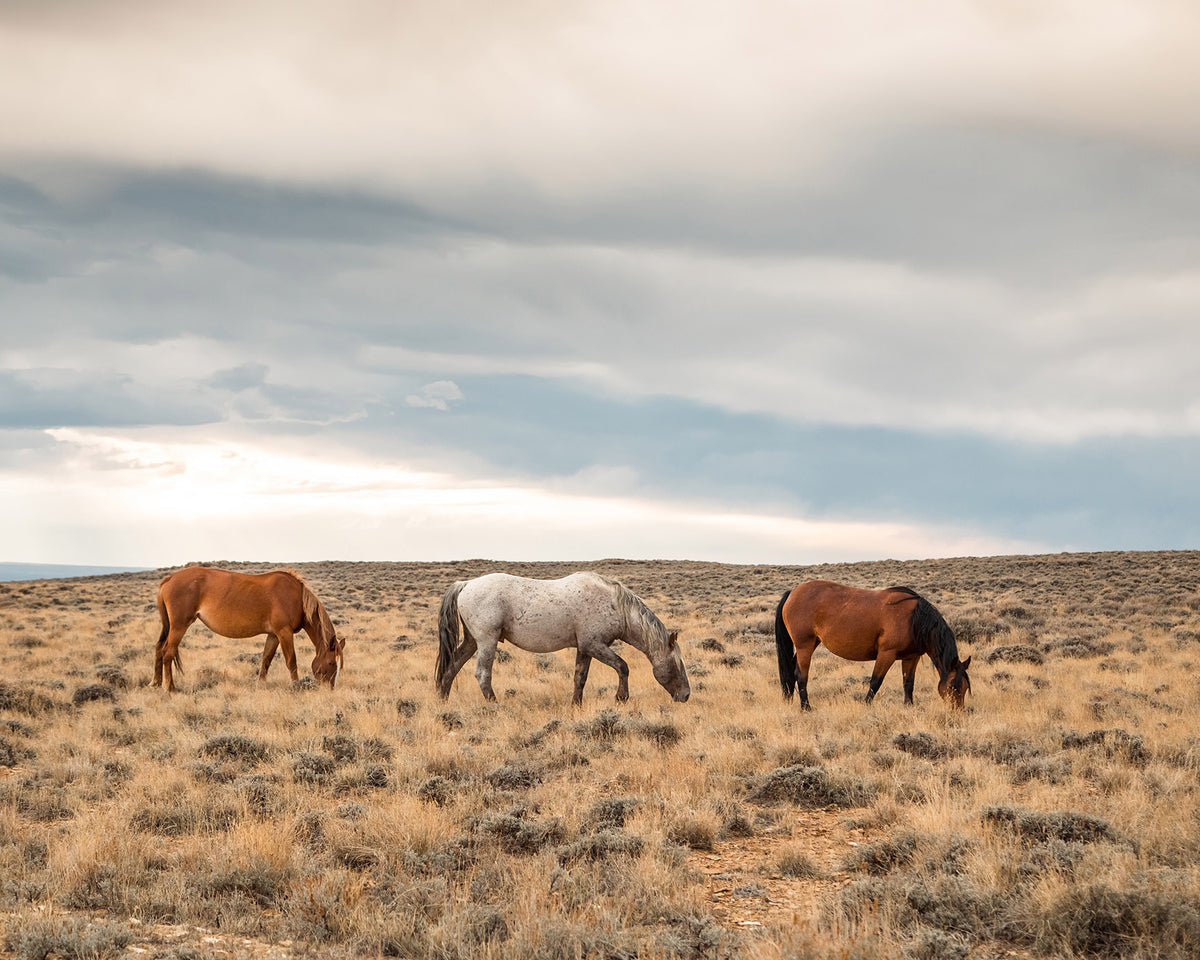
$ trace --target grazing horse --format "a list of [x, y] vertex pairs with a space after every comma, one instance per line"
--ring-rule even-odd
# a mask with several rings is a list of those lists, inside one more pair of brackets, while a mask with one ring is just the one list
[[200, 566], [190, 566], [164, 576], [158, 588], [157, 601], [162, 627], [156, 647], [154, 686], [162, 685], [164, 667], [168, 692], [176, 692], [171, 664], [183, 671], [178, 649], [185, 631], [197, 618], [219, 636], [243, 639], [265, 633], [266, 637], [258, 678], [264, 680], [277, 648], [281, 646], [293, 682], [299, 682], [293, 639], [295, 631], [304, 629], [316, 651], [311, 670], [319, 681], [333, 687], [342, 669], [345, 640], [337, 640], [332, 622], [317, 597], [296, 573], [278, 570], [263, 574], [247, 574]]
[[790, 699], [798, 685], [802, 709], [809, 709], [807, 686], [811, 656], [821, 642], [835, 655], [853, 661], [875, 660], [866, 703], [872, 701], [893, 661], [902, 661], [905, 703], [912, 705], [915, 670], [921, 655], [927, 654], [939, 672], [938, 692], [953, 708], [962, 709], [971, 685], [966, 671], [972, 658], [959, 662], [954, 633], [934, 606], [908, 587], [892, 587], [877, 591], [860, 589], [828, 581], [811, 581], [783, 594], [776, 611], [776, 640], [780, 680], [785, 699]]
[[[498, 643], [505, 640], [527, 651], [541, 653], [576, 647], [573, 705], [580, 705], [592, 658], [611, 666], [618, 674], [617, 702], [628, 700], [628, 665], [611, 647], [618, 638], [645, 654], [652, 665], [654, 677], [679, 703], [688, 700], [690, 689], [675, 632], [669, 633], [643, 601], [617, 581], [589, 572], [579, 572], [558, 580], [538, 580], [497, 573], [454, 583], [445, 594], [439, 614], [439, 651], [434, 674], [439, 695], [445, 700], [458, 673], [470, 657], [477, 654], [475, 673], [485, 700], [496, 700], [490, 677]], [[459, 622], [465, 635], [459, 645]]]

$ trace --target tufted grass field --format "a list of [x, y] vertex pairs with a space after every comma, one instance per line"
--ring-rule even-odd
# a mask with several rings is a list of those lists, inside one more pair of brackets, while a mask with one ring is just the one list
[[[255, 683], [261, 640], [224, 640], [196, 623], [184, 640], [181, 692], [171, 698], [151, 686], [159, 572], [0, 585], [0, 950], [23, 960], [51, 957], [193, 957], [634, 958], [672, 957], [805, 958], [1194, 957], [1200, 954], [1200, 738], [1195, 719], [1200, 683], [1200, 552], [1079, 554], [789, 567], [617, 561], [536, 564], [328, 563], [294, 565], [323, 600], [347, 643], [345, 672], [336, 692], [292, 686], [278, 657], [266, 684]], [[445, 703], [433, 693], [437, 605], [451, 581], [497, 570], [548, 578], [588, 568], [622, 580], [680, 635], [694, 693], [678, 705], [654, 682], [646, 659], [629, 647], [631, 700], [616, 705], [613, 671], [594, 663], [582, 709], [570, 707], [574, 653], [539, 656], [502, 649], [493, 677], [499, 703], [483, 703], [469, 663]], [[909, 584], [941, 609], [972, 661], [969, 711], [953, 715], [936, 696], [934, 668], [921, 662], [914, 709], [903, 707], [899, 666], [890, 673], [872, 707], [861, 702], [870, 665], [843, 662], [820, 650], [813, 660], [810, 714], [780, 699], [772, 618], [782, 591], [817, 576], [869, 587]], [[301, 676], [307, 676], [312, 645], [296, 637]], [[256, 573], [279, 565], [215, 563]]]

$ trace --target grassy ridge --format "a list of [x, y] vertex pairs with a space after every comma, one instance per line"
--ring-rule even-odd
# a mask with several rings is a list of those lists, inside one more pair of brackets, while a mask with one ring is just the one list
[[[296, 564], [348, 638], [345, 680], [335, 693], [291, 688], [278, 665], [265, 685], [254, 684], [261, 640], [226, 641], [195, 625], [183, 642], [183, 692], [171, 699], [151, 687], [157, 573], [0, 585], [0, 905], [6, 949], [20, 957], [117, 955], [138, 945], [159, 956], [196, 956], [214, 936], [233, 955], [472, 957], [874, 957], [1035, 956], [1192, 957], [1200, 947], [1200, 746], [1192, 720], [1200, 639], [1200, 553], [1174, 552], [983, 558], [792, 567], [610, 561], [587, 564]], [[484, 704], [468, 665], [445, 703], [432, 692], [437, 603], [450, 582], [496, 569], [548, 578], [584, 567], [620, 578], [681, 634], [694, 692], [688, 704], [672, 704], [641, 655], [629, 648], [631, 701], [614, 705], [615, 675], [595, 664], [582, 709], [570, 709], [572, 654], [502, 656], [493, 675], [499, 703]], [[943, 610], [973, 662], [971, 710], [953, 716], [937, 698], [928, 662], [917, 670], [916, 708], [904, 709], [898, 668], [869, 708], [861, 702], [869, 666], [816, 654], [807, 715], [780, 700], [774, 655], [773, 608], [783, 590], [817, 576], [864, 586], [911, 585]]]

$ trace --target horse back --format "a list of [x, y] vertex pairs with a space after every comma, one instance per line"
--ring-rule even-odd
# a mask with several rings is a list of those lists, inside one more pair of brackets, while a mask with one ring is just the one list
[[489, 574], [468, 582], [458, 597], [458, 613], [468, 631], [476, 637], [496, 632], [504, 639], [526, 650], [548, 651], [574, 645], [577, 636], [584, 630], [607, 632], [618, 629], [615, 591], [607, 581], [597, 575], [585, 572], [554, 580], [541, 580], [500, 573]]
[[914, 605], [910, 596], [891, 590], [868, 590], [828, 581], [810, 581], [792, 590], [781, 608], [785, 624], [798, 644], [811, 636], [823, 644], [834, 654], [849, 660], [871, 660], [877, 657], [881, 647], [886, 646], [902, 658], [913, 654], [909, 623]]
[[188, 567], [169, 575], [160, 583], [159, 594], [171, 620], [199, 618], [215, 632], [229, 637], [248, 637], [263, 633], [273, 633], [284, 628], [295, 630], [302, 628], [304, 584], [294, 575], [280, 570], [262, 574], [248, 574], [206, 567]]

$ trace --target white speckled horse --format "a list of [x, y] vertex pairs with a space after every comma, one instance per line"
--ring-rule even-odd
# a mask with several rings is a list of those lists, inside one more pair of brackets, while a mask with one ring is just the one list
[[[628, 700], [628, 665], [611, 647], [620, 639], [644, 653], [651, 663], [655, 679], [680, 703], [690, 697], [690, 688], [675, 632], [669, 632], [643, 601], [617, 581], [589, 572], [579, 572], [558, 580], [539, 580], [497, 573], [454, 583], [444, 596], [439, 615], [439, 651], [434, 676], [440, 697], [447, 698], [454, 680], [468, 659], [476, 654], [476, 677], [486, 700], [496, 700], [490, 677], [498, 643], [505, 640], [529, 652], [543, 653], [573, 647], [577, 648], [573, 704], [580, 705], [591, 662], [594, 658], [612, 667], [618, 674], [617, 702]], [[459, 643], [459, 622], [463, 627], [463, 641]]]

